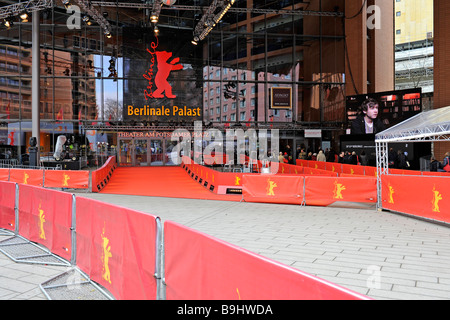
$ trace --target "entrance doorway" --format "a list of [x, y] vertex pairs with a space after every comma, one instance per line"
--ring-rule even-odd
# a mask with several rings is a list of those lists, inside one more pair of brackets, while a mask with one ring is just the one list
[[137, 138], [118, 138], [118, 157], [117, 161], [119, 166], [130, 166], [134, 167], [143, 166], [164, 166], [177, 165], [171, 157], [172, 149], [174, 145], [172, 141], [163, 139]]

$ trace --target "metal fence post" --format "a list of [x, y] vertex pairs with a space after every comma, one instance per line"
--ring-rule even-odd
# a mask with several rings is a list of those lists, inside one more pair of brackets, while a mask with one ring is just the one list
[[71, 240], [72, 244], [71, 249], [71, 264], [72, 266], [76, 266], [76, 247], [77, 249], [76, 240], [76, 197], [73, 193], [72, 198], [72, 212], [71, 231]]
[[158, 217], [156, 217], [156, 248], [155, 271], [155, 276], [157, 288], [156, 296], [156, 300], [162, 300], [162, 296], [164, 296], [163, 292], [161, 291], [163, 290], [162, 279], [163, 278], [161, 272], [162, 269], [161, 264], [163, 260], [162, 255], [163, 257], [163, 250], [164, 252], [162, 241], [162, 228], [161, 219]]
[[18, 235], [19, 233], [19, 184], [17, 183], [15, 183], [15, 221], [15, 232], [14, 230], [15, 235]]

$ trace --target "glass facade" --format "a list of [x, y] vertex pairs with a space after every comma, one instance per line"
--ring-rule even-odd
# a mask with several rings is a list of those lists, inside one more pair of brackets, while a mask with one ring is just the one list
[[[338, 130], [345, 119], [345, 50], [342, 19], [334, 10], [333, 4], [344, 6], [344, 0], [328, 2], [320, 9], [329, 14], [315, 14], [303, 0], [270, 1], [262, 0], [237, 1], [201, 42], [196, 45], [191, 43], [193, 32], [210, 5], [221, 1], [192, 0], [179, 3], [181, 8], [162, 6], [158, 24], [159, 34], [154, 33], [155, 24], [149, 22], [150, 5], [133, 8], [128, 1], [113, 1], [94, 6], [111, 24], [113, 38], [107, 38], [100, 25], [83, 21], [84, 12], [65, 8], [60, 1], [54, 1], [53, 7], [40, 12], [40, 115], [41, 127], [40, 142], [42, 154], [54, 152], [57, 136], [63, 134], [73, 138], [73, 147], [79, 151], [85, 144], [87, 153], [98, 154], [100, 143], [117, 146], [117, 132], [129, 130], [142, 130], [142, 126], [154, 129], [190, 125], [197, 120], [222, 128], [238, 123], [250, 126], [269, 126], [286, 130], [287, 139], [304, 141], [300, 128], [311, 127]], [[31, 136], [32, 24], [16, 20], [10, 28], [1, 25], [0, 37], [0, 158], [18, 158], [27, 151], [28, 141]]]

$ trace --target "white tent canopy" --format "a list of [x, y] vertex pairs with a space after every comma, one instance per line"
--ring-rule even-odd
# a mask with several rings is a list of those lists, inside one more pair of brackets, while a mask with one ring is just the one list
[[375, 136], [377, 165], [377, 182], [378, 208], [382, 208], [381, 193], [381, 176], [389, 174], [388, 159], [388, 144], [396, 142], [420, 142], [443, 141], [450, 141], [450, 106], [422, 112], [390, 128], [383, 131]]
[[376, 143], [390, 142], [433, 141], [450, 141], [450, 106], [420, 113], [376, 135]]

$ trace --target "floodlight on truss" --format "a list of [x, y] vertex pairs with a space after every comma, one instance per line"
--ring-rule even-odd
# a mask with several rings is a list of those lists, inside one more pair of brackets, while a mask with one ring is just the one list
[[[206, 12], [198, 23], [194, 30], [194, 37], [192, 42], [195, 46], [200, 41], [204, 40], [206, 37], [216, 25], [223, 17], [228, 11], [235, 2], [235, 0], [214, 0]], [[217, 8], [221, 8], [221, 9], [217, 14], [216, 12]]]
[[157, 23], [158, 22], [161, 9], [163, 2], [162, 0], [154, 0], [154, 1], [150, 18], [150, 22], [155, 23]]
[[12, 17], [17, 16], [25, 12], [29, 14], [35, 11], [38, 11], [52, 7], [53, 1], [51, 0], [29, 0], [31, 1], [22, 2], [4, 6], [0, 7], [0, 20], [6, 20]]
[[91, 4], [90, 1], [80, 0], [74, 0], [86, 14], [88, 16], [98, 23], [101, 28], [103, 29], [104, 33], [107, 38], [111, 38], [111, 27], [109, 23], [100, 12], [95, 9]]

